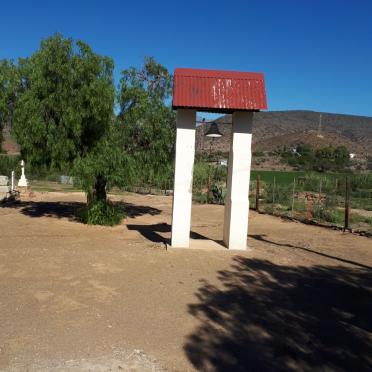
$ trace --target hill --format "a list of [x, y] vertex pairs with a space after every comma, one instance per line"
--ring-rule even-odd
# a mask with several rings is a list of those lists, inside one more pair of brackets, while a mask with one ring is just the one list
[[[311, 111], [274, 111], [270, 112], [258, 112], [254, 114], [253, 143], [253, 151], [271, 151], [285, 146], [288, 148], [292, 147], [299, 143], [305, 143], [310, 145], [315, 148], [324, 147], [330, 145], [336, 146], [343, 145], [347, 147], [350, 152], [355, 153], [361, 157], [372, 156], [372, 117], [368, 117], [349, 115], [322, 113], [321, 127], [319, 124], [320, 113]], [[228, 152], [231, 136], [231, 115], [225, 115], [215, 120], [219, 124], [219, 128], [224, 136], [220, 139], [213, 141], [203, 136], [205, 128], [197, 127], [197, 151], [209, 151], [212, 144], [212, 151], [217, 151]]]
[[[272, 151], [285, 146], [289, 148], [301, 143], [308, 144], [315, 148], [324, 147], [330, 145], [336, 146], [345, 145], [351, 153], [356, 153], [358, 157], [372, 156], [372, 117], [365, 117], [359, 116], [322, 113], [322, 121], [321, 128], [319, 128], [319, 112], [307, 111], [274, 111], [270, 112], [258, 112], [254, 114], [253, 141], [253, 151]], [[231, 138], [231, 115], [224, 115], [216, 120], [223, 137], [214, 141], [204, 136], [207, 126], [201, 126], [197, 127], [196, 144], [196, 150], [199, 152], [215, 151], [228, 152]], [[5, 127], [3, 133], [3, 142], [2, 147], [3, 151], [10, 154], [19, 153], [20, 149], [16, 142], [11, 138], [9, 128]]]

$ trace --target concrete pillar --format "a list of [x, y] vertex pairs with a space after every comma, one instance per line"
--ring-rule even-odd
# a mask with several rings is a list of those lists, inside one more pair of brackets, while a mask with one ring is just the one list
[[11, 190], [12, 192], [15, 191], [15, 172], [13, 171], [11, 171]]
[[223, 238], [224, 242], [229, 249], [238, 249], [242, 250], [247, 248], [248, 221], [249, 211], [249, 188], [251, 164], [251, 146], [252, 132], [253, 112], [241, 111], [233, 112], [232, 121], [233, 119], [233, 128], [230, 149], [228, 167], [227, 192], [225, 200], [224, 221], [224, 229]]
[[195, 143], [196, 111], [189, 109], [177, 109], [177, 116], [176, 150], [175, 163], [174, 189], [173, 200], [172, 223], [172, 230], [171, 243], [172, 247], [189, 247], [191, 219], [192, 194], [193, 172], [195, 149]]

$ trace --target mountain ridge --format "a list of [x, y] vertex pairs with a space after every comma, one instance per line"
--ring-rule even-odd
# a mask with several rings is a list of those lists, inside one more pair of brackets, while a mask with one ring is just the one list
[[[252, 141], [254, 151], [272, 151], [280, 147], [292, 147], [299, 143], [308, 143], [315, 147], [325, 147], [331, 145], [338, 146], [345, 145], [351, 153], [356, 153], [361, 157], [372, 156], [372, 117], [353, 115], [328, 113], [305, 110], [288, 110], [286, 111], [278, 111], [256, 112], [254, 116], [253, 134]], [[223, 136], [220, 140], [212, 140], [202, 135], [205, 133], [202, 127], [197, 127], [197, 151], [206, 151], [212, 148], [212, 151], [217, 151], [228, 152], [231, 138], [231, 124], [232, 118], [230, 114], [222, 116], [215, 120]], [[320, 126], [319, 124], [320, 114], [322, 117]], [[205, 130], [209, 129], [207, 124]]]
[[[328, 113], [305, 110], [288, 110], [286, 111], [269, 111], [255, 112], [254, 117], [253, 133], [252, 142], [254, 151], [273, 151], [279, 148], [295, 146], [299, 143], [307, 143], [316, 148], [330, 146], [346, 146], [351, 153], [355, 153], [360, 157], [372, 156], [372, 117], [353, 115]], [[224, 115], [215, 120], [218, 124], [223, 137], [216, 140], [212, 140], [204, 135], [209, 128], [209, 124], [198, 126], [196, 130], [196, 152], [217, 151], [228, 152], [230, 148], [232, 115]], [[19, 153], [19, 147], [10, 134], [10, 129], [6, 127], [3, 131], [3, 141], [2, 148], [7, 154]], [[319, 118], [322, 114], [322, 125], [319, 129]]]

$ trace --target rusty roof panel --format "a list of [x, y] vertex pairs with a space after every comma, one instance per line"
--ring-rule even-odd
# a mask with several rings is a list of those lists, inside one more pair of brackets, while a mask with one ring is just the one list
[[176, 68], [174, 75], [173, 108], [194, 108], [200, 111], [227, 112], [231, 112], [235, 110], [254, 110], [267, 109], [264, 76], [262, 73], [239, 72], [230, 71], [207, 70]]

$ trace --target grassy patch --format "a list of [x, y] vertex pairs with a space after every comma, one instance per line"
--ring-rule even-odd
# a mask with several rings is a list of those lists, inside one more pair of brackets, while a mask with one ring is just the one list
[[274, 177], [277, 184], [288, 184], [292, 183], [294, 179], [298, 179], [299, 177], [303, 177], [305, 174], [305, 172], [300, 172], [292, 171], [294, 172], [286, 171], [258, 171], [252, 170], [251, 173], [251, 178], [252, 180], [256, 180], [258, 175], [259, 175], [261, 180], [268, 183], [272, 183], [274, 181]]
[[202, 204], [206, 204], [208, 202], [208, 198], [207, 193], [199, 192], [197, 192], [193, 194], [193, 200], [198, 203]]
[[124, 209], [120, 206], [113, 203], [109, 201], [95, 201], [86, 206], [82, 207], [78, 212], [78, 216], [84, 223], [92, 225], [97, 225], [112, 226], [120, 224], [123, 219], [125, 215]]

